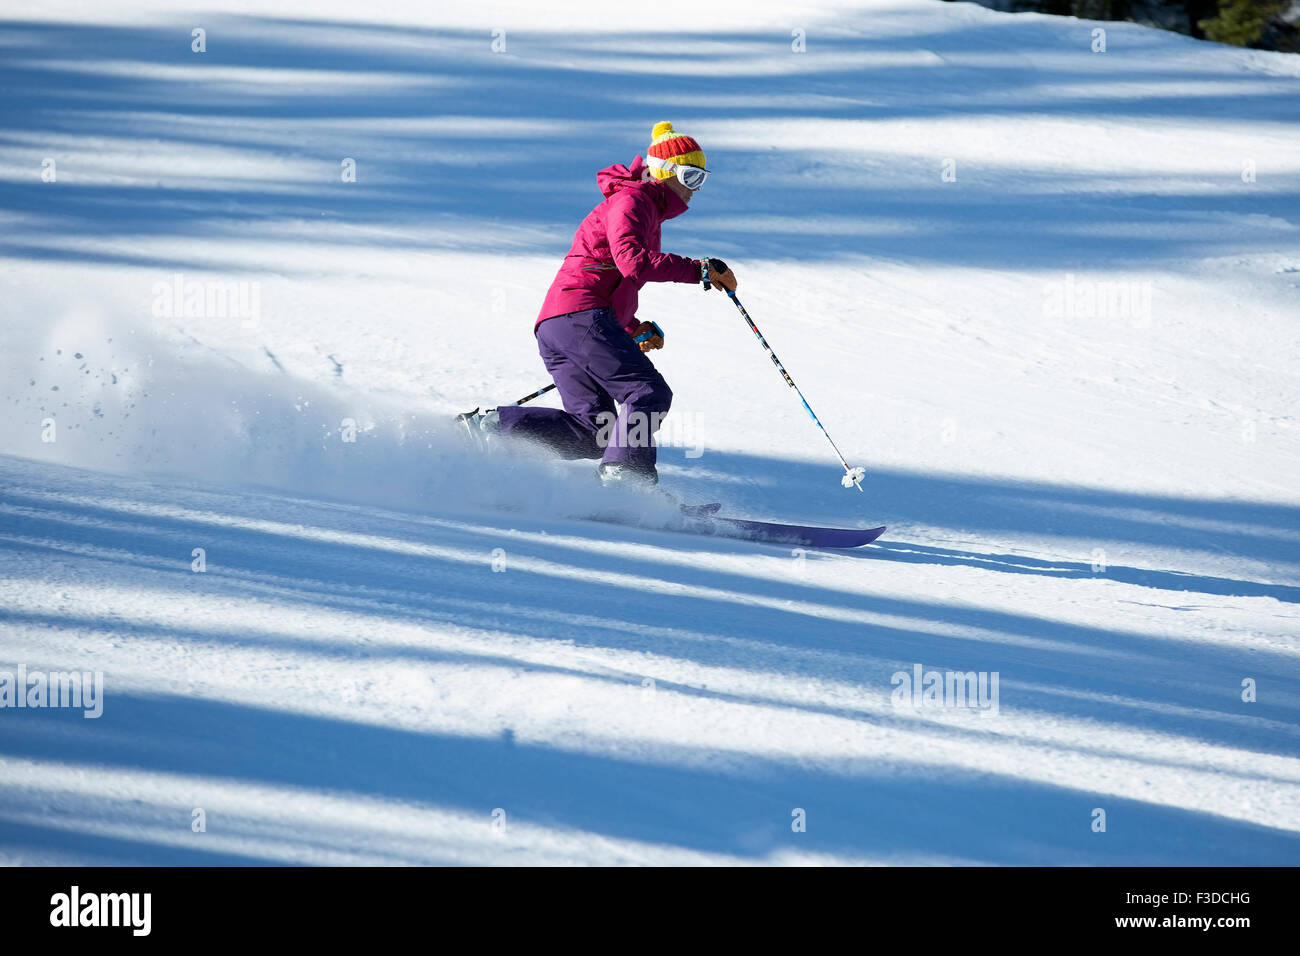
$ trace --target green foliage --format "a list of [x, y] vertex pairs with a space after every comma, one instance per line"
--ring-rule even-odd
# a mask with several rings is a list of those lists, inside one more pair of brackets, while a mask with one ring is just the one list
[[1221, 0], [1218, 16], [1200, 21], [1199, 25], [1208, 39], [1222, 43], [1246, 47], [1258, 44], [1271, 18], [1289, 7], [1289, 0]]

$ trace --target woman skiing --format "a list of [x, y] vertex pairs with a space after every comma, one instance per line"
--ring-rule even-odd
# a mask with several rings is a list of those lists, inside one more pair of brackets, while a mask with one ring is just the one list
[[705, 156], [695, 139], [676, 132], [670, 122], [656, 123], [645, 161], [638, 155], [629, 168], [618, 163], [599, 172], [596, 180], [605, 199], [584, 219], [543, 303], [534, 330], [541, 356], [562, 398], [564, 409], [510, 405], [458, 415], [457, 421], [480, 443], [495, 435], [538, 442], [565, 458], [601, 459], [598, 473], [603, 483], [657, 483], [655, 434], [671, 403], [672, 391], [644, 352], [664, 347], [663, 333], [657, 324], [636, 318], [639, 289], [647, 282], [701, 283], [706, 290], [717, 284], [734, 292], [737, 279], [719, 259], [695, 260], [660, 251], [661, 223], [685, 212], [695, 192], [702, 187], [708, 175]]

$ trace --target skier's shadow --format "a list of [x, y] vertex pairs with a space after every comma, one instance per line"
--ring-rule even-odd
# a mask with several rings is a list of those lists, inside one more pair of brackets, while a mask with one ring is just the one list
[[1167, 591], [1243, 597], [1269, 597], [1288, 603], [1300, 603], [1300, 587], [1272, 584], [1177, 571], [1166, 571], [1111, 565], [1099, 560], [1096, 565], [1067, 561], [1041, 559], [1022, 555], [973, 552], [881, 539], [873, 547], [853, 553], [857, 557], [906, 563], [972, 567], [1001, 572], [1065, 578], [1092, 578], [1109, 580]]
[[[1201, 571], [1135, 567], [1134, 563], [1185, 561], [1184, 568], [1206, 567], [1205, 554], [1227, 559], [1247, 573], [1263, 567], [1270, 579], [1295, 579], [1300, 569], [1300, 508], [1285, 503], [1187, 497], [1050, 483], [877, 468], [868, 473], [865, 502], [850, 501], [860, 520], [845, 521], [845, 497], [823, 465], [738, 453], [710, 453], [707, 472], [675, 465], [669, 455], [668, 468], [694, 499], [705, 500], [720, 493], [727, 502], [722, 513], [852, 527], [885, 524], [890, 530], [872, 546], [848, 554], [867, 560], [970, 567], [1003, 572], [1063, 578], [1099, 578], [1179, 593], [1189, 591], [1218, 596], [1269, 597], [1288, 603], [1300, 603], [1300, 586], [1228, 577]], [[1048, 557], [981, 551], [912, 542], [915, 529], [935, 529], [941, 540], [1023, 539]], [[763, 476], [740, 487], [719, 488], [712, 473]]]

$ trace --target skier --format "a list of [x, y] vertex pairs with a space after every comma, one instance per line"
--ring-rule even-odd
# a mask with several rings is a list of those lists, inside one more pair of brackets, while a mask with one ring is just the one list
[[532, 440], [569, 459], [601, 459], [597, 473], [604, 484], [657, 484], [655, 434], [672, 401], [671, 390], [645, 353], [664, 346], [664, 333], [656, 323], [636, 318], [639, 289], [647, 282], [701, 283], [705, 290], [717, 285], [734, 292], [737, 284], [732, 271], [719, 259], [696, 260], [660, 251], [661, 223], [684, 213], [707, 178], [706, 158], [695, 139], [675, 131], [670, 122], [656, 123], [645, 159], [638, 155], [629, 167], [614, 164], [597, 174], [597, 183], [605, 199], [581, 222], [569, 251], [547, 293], [533, 329], [541, 356], [560, 394], [565, 409], [508, 405], [465, 413], [456, 419], [480, 445], [495, 436]]

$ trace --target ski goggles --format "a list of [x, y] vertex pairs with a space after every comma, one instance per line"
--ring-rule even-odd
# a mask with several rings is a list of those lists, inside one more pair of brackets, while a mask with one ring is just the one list
[[649, 167], [670, 172], [687, 188], [693, 191], [702, 187], [706, 180], [709, 172], [706, 168], [679, 164], [647, 155], [646, 162]]

